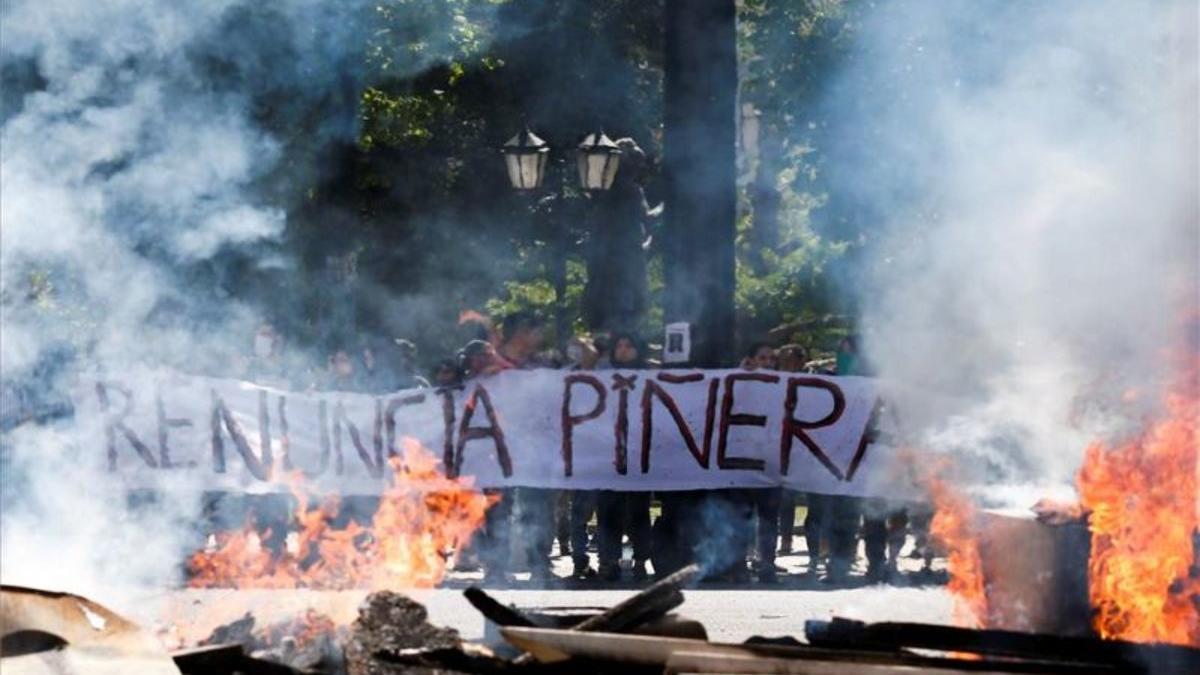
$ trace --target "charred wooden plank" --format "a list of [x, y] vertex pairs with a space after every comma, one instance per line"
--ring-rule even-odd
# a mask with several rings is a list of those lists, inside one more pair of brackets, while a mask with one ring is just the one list
[[470, 603], [474, 607], [489, 620], [500, 626], [515, 626], [534, 627], [538, 625], [516, 609], [503, 604], [492, 597], [483, 590], [474, 586], [470, 586], [462, 593]]
[[396, 650], [382, 650], [374, 653], [374, 657], [377, 661], [387, 664], [422, 669], [430, 669], [440, 671], [452, 671], [485, 675], [510, 673], [518, 671], [520, 667], [507, 660], [499, 658], [494, 655], [469, 652], [459, 648], [415, 648]]
[[[776, 665], [787, 662], [804, 665], [769, 672], [785, 674], [790, 672], [887, 674], [927, 672], [954, 675], [964, 673], [1093, 675], [1120, 671], [1105, 666], [1037, 663], [931, 657], [902, 653], [886, 654], [848, 649], [831, 649], [807, 646], [792, 647], [712, 643], [700, 640], [549, 629], [508, 627], [500, 629], [506, 640], [527, 652], [534, 659], [547, 664], [566, 664], [583, 661], [647, 668], [668, 666], [677, 653], [702, 653], [716, 662], [728, 656], [751, 660], [762, 659], [758, 665]], [[735, 670], [730, 672], [760, 672]]]
[[170, 656], [183, 675], [199, 674], [210, 675], [234, 674], [249, 675], [296, 675], [308, 672], [295, 669], [280, 663], [252, 657], [246, 654], [242, 645], [237, 643], [208, 645], [172, 652]]
[[[856, 675], [911, 675], [915, 668], [909, 663], [849, 663], [838, 660], [802, 659], [733, 654], [703, 651], [678, 651], [671, 654], [664, 670], [665, 675], [703, 674], [708, 673], [737, 673], [741, 675], [843, 675], [852, 672]], [[998, 669], [978, 670], [964, 670], [949, 664], [933, 665], [927, 664], [920, 666], [920, 672], [938, 675], [981, 675], [985, 673], [1006, 674], [1013, 672], [996, 663]]]
[[1027, 660], [1105, 666], [1127, 670], [1153, 672], [1200, 672], [1200, 650], [1174, 645], [1149, 644], [996, 630], [976, 630], [925, 624], [887, 622], [871, 624], [839, 618], [829, 621], [806, 621], [806, 635], [810, 643], [818, 646], [895, 651], [905, 649], [927, 649], [954, 652], [968, 652], [983, 655]]
[[698, 565], [692, 564], [660, 580], [649, 587], [596, 616], [586, 620], [571, 629], [577, 631], [585, 631], [625, 632], [665, 615], [684, 601], [681, 589], [696, 580], [701, 572]]

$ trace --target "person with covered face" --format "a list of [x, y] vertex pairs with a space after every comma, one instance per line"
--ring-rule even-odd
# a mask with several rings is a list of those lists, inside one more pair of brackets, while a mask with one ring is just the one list
[[442, 359], [435, 365], [430, 378], [431, 386], [440, 389], [460, 386], [463, 378], [463, 373], [461, 367], [456, 359]]
[[[599, 576], [604, 581], [617, 581], [621, 574], [620, 563], [623, 552], [623, 536], [629, 536], [633, 551], [633, 563], [632, 572], [634, 580], [641, 581], [648, 577], [647, 563], [651, 558], [652, 531], [650, 517], [651, 493], [644, 491], [633, 492], [604, 490], [597, 493], [597, 516], [599, 535]], [[611, 356], [597, 363], [597, 369], [644, 369], [646, 365], [645, 349], [642, 343], [634, 334], [617, 332], [613, 336], [611, 342]]]
[[[779, 529], [779, 518], [782, 500], [783, 489], [777, 488], [756, 488], [739, 491], [741, 495], [751, 506], [757, 523], [755, 532], [756, 542], [755, 568], [759, 581], [766, 584], [777, 583], [778, 571], [775, 564]], [[773, 346], [766, 342], [757, 342], [752, 344], [746, 352], [741, 364], [744, 370], [776, 370], [778, 366], [777, 353]]]
[[[484, 567], [484, 583], [493, 586], [506, 585], [511, 567], [511, 531], [514, 501], [514, 491], [510, 489], [484, 488], [484, 493], [490, 496], [500, 497], [498, 501], [486, 511], [484, 524], [471, 546], [471, 550], [462, 552], [458, 562], [461, 569], [471, 569], [476, 561]], [[454, 370], [442, 367], [440, 375], [434, 378], [439, 382], [438, 386], [458, 386], [465, 380], [491, 376], [509, 369], [513, 366], [499, 356], [491, 343], [482, 339], [472, 339], [458, 351]]]
[[[541, 488], [520, 487], [512, 491], [515, 504], [515, 517], [516, 535], [521, 544], [532, 581], [543, 582], [552, 578], [551, 555], [555, 530], [554, 517], [558, 495], [556, 490]], [[544, 341], [544, 325], [540, 317], [528, 312], [517, 312], [504, 318], [501, 324], [502, 341], [497, 353], [499, 363], [492, 366], [522, 369], [533, 369], [546, 366], [538, 357]]]

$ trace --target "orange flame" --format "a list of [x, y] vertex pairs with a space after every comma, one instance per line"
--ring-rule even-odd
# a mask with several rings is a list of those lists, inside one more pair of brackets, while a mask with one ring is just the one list
[[978, 539], [975, 530], [976, 511], [973, 505], [967, 498], [952, 487], [942, 471], [933, 470], [926, 478], [926, 487], [935, 508], [935, 513], [930, 528], [931, 535], [945, 550], [947, 570], [949, 577], [947, 587], [955, 600], [954, 617], [956, 623], [964, 627], [981, 628], [986, 626], [988, 614], [988, 603]]
[[413, 439], [405, 439], [403, 456], [390, 458], [394, 481], [381, 497], [380, 505], [369, 528], [353, 522], [339, 529], [330, 525], [338, 510], [338, 499], [329, 497], [313, 507], [295, 480], [292, 490], [298, 505], [294, 515], [297, 529], [289, 535], [286, 551], [278, 555], [263, 547], [257, 530], [249, 524], [242, 530], [217, 534], [215, 546], [195, 553], [189, 558], [190, 587], [351, 589], [411, 588], [436, 586], [445, 576], [447, 551], [460, 550], [483, 524], [486, 510], [497, 501], [473, 488], [469, 478], [448, 479], [439, 469], [436, 457]]
[[1200, 584], [1194, 538], [1200, 530], [1197, 499], [1197, 476], [1200, 442], [1197, 421], [1200, 417], [1200, 358], [1189, 356], [1180, 384], [1166, 394], [1163, 414], [1151, 420], [1139, 437], [1113, 448], [1097, 441], [1089, 447], [1077, 483], [1083, 507], [1090, 512], [1091, 554], [1089, 565], [1089, 596], [1095, 612], [1094, 626], [1101, 637], [1146, 642], [1164, 642], [1200, 646]]

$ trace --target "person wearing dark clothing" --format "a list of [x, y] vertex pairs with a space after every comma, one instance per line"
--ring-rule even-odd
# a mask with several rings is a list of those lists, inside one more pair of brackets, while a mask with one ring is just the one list
[[571, 491], [559, 490], [556, 500], [554, 516], [555, 528], [555, 538], [558, 544], [560, 556], [572, 556], [571, 529], [571, 506], [572, 500]]
[[[486, 511], [484, 524], [472, 546], [474, 555], [484, 567], [484, 584], [503, 585], [511, 568], [511, 530], [514, 506], [514, 489], [486, 488], [484, 494], [500, 498]], [[458, 353], [456, 373], [460, 380], [490, 376], [511, 368], [512, 364], [499, 356], [491, 344], [485, 340], [478, 339], [469, 341]], [[448, 371], [443, 377], [447, 379], [452, 376]]]
[[[579, 580], [591, 579], [598, 573], [591, 566], [588, 552], [589, 538], [588, 524], [596, 511], [597, 501], [597, 492], [590, 490], [572, 490], [563, 492], [563, 500], [567, 502], [568, 547], [563, 547], [560, 533], [560, 551], [569, 551], [573, 565], [572, 577]], [[591, 370], [595, 367], [600, 356], [592, 341], [577, 335], [568, 342], [566, 353], [568, 367], [573, 370]]]
[[[903, 542], [907, 525], [907, 517], [902, 507], [897, 507], [884, 500], [840, 496], [835, 498], [831, 511], [831, 546], [830, 577], [836, 581], [847, 573], [857, 549], [856, 542], [860, 517], [862, 534], [867, 562], [867, 578], [872, 581], [882, 581], [895, 569], [896, 559]], [[838, 376], [869, 375], [869, 370], [860, 351], [860, 338], [853, 334], [846, 337], [839, 345], [837, 353]], [[872, 419], [868, 424], [868, 434], [874, 433], [876, 420]]]
[[[323, 386], [325, 390], [341, 392], [373, 393], [371, 381], [367, 375], [364, 360], [353, 358], [351, 350], [340, 344], [336, 343], [328, 360], [329, 367]], [[378, 496], [358, 495], [345, 495], [341, 497], [338, 511], [332, 522], [335, 527], [345, 527], [351, 521], [363, 526], [370, 526], [381, 500]]]
[[431, 386], [439, 389], [460, 386], [463, 378], [462, 372], [456, 359], [442, 359], [435, 367], [431, 374]]
[[575, 490], [570, 493], [570, 548], [573, 565], [572, 577], [579, 580], [596, 577], [597, 571], [591, 567], [588, 552], [588, 544], [589, 540], [588, 525], [592, 515], [596, 513], [598, 492], [591, 490]]
[[806, 549], [808, 556], [808, 574], [816, 576], [819, 567], [831, 545], [831, 496], [814, 492], [806, 494], [806, 513], [803, 525]]
[[[600, 577], [605, 580], [614, 581], [620, 578], [620, 562], [623, 551], [622, 541], [624, 536], [629, 535], [633, 550], [633, 575], [636, 580], [644, 580], [647, 576], [646, 564], [651, 558], [651, 553], [650, 492], [630, 492], [605, 490], [598, 493], [596, 503], [599, 538]], [[599, 369], [641, 369], [645, 367], [645, 350], [637, 336], [621, 332], [613, 337], [610, 357], [597, 364]]]
[[594, 228], [587, 256], [587, 279], [581, 304], [584, 322], [595, 330], [624, 331], [636, 330], [648, 307], [646, 247], [647, 243], [646, 225], [659, 211], [648, 207], [640, 182], [646, 159], [645, 153], [632, 138], [623, 138], [615, 141], [621, 153], [621, 162], [610, 190], [595, 196], [597, 217], [602, 226]]
[[[550, 559], [555, 531], [554, 518], [557, 490], [522, 487], [512, 491], [513, 495], [516, 533], [533, 581], [543, 581], [552, 578]], [[498, 351], [498, 359], [510, 368], [529, 369], [540, 367], [536, 357], [543, 342], [543, 324], [539, 318], [529, 313], [517, 312], [505, 318], [501, 325], [503, 341]]]
[[[776, 583], [778, 571], [775, 564], [779, 527], [779, 514], [783, 498], [783, 488], [760, 488], [742, 491], [743, 497], [751, 504], [757, 523], [756, 532], [756, 572], [760, 582], [768, 584]], [[746, 353], [741, 365], [746, 370], [775, 370], [778, 366], [776, 351], [769, 343], [761, 342], [752, 345]]]
[[[824, 498], [829, 525], [828, 534], [829, 558], [826, 571], [826, 580], [837, 583], [843, 581], [849, 573], [857, 554], [857, 540], [859, 535], [862, 512], [862, 499], [844, 495], [830, 495]], [[837, 376], [851, 376], [864, 374], [862, 369], [863, 365], [858, 349], [859, 341], [857, 336], [852, 334], [846, 337], [839, 343], [836, 354]]]
[[[784, 488], [782, 492], [779, 512], [780, 554], [790, 554], [794, 551], [793, 540], [795, 528], [795, 511], [797, 504], [798, 491]], [[806, 351], [800, 344], [788, 344], [781, 347], [776, 351], [777, 367], [781, 372], [802, 372], [806, 363]]]

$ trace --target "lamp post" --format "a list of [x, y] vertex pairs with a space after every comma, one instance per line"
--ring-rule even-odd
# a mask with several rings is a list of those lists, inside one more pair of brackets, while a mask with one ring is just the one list
[[511, 186], [518, 191], [538, 190], [543, 184], [550, 148], [548, 144], [525, 127], [504, 144], [502, 149]]
[[[526, 127], [509, 139], [501, 148], [510, 185], [518, 193], [540, 196], [547, 191], [543, 188], [551, 152], [551, 146]], [[621, 150], [601, 129], [586, 135], [577, 148], [577, 165], [580, 188], [591, 194], [603, 193], [612, 187], [620, 161]], [[566, 311], [566, 264], [569, 246], [569, 230], [559, 218], [557, 222], [547, 222], [554, 233], [556, 249], [552, 271], [555, 294], [555, 330], [560, 348], [565, 348], [568, 326]], [[545, 209], [536, 208], [539, 200], [535, 197], [529, 206], [539, 218], [550, 218]], [[562, 195], [555, 195], [561, 204]]]
[[578, 146], [578, 170], [581, 187], [590, 192], [606, 191], [611, 188], [620, 162], [620, 149], [601, 129], [597, 129], [594, 133], [588, 134]]

